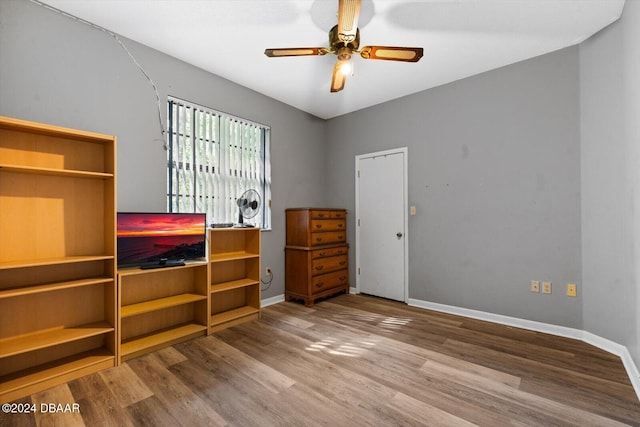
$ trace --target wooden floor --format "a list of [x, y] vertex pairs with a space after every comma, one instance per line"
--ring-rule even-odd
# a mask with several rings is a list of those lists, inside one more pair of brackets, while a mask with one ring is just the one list
[[481, 425], [495, 427], [509, 425], [551, 426], [560, 425], [591, 426], [640, 425], [640, 405], [619, 358], [578, 341], [420, 309], [361, 295], [345, 295], [322, 301], [311, 309], [295, 303], [282, 303], [265, 308], [261, 319], [133, 359], [121, 366], [94, 374], [19, 401], [32, 403], [79, 404], [80, 413], [0, 415], [0, 426], [199, 426], [214, 425], [253, 426], [354, 426]]

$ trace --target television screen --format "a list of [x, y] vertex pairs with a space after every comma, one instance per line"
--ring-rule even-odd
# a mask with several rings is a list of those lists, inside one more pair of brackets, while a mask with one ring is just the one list
[[140, 266], [144, 268], [155, 268], [179, 265], [183, 265], [184, 260], [203, 258], [206, 256], [206, 214], [192, 213], [136, 213], [124, 212], [117, 214], [117, 262], [119, 267], [134, 266]]

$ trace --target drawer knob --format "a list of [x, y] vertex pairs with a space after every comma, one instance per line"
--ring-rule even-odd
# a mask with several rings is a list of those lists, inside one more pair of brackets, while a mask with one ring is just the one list
[[342, 265], [341, 266], [346, 264], [346, 261], [342, 261], [338, 263], [340, 264], [338, 265]]
[[320, 283], [316, 283], [316, 287], [320, 288], [321, 287], [325, 284], [322, 282], [318, 282]]
[[320, 224], [316, 224], [316, 228], [321, 229], [322, 227], [322, 225]]
[[316, 266], [315, 269], [319, 271], [323, 269], [325, 267], [322, 265], [318, 265], [320, 266]]
[[340, 276], [339, 278], [341, 281], [346, 279], [346, 276]]
[[321, 242], [322, 240], [322, 238], [321, 237], [317, 237], [316, 240], [317, 242]]
[[345, 225], [341, 223], [337, 225], [339, 226], [337, 227], [341, 228]]
[[321, 252], [320, 251], [319, 256], [323, 257], [327, 254], [325, 252]]

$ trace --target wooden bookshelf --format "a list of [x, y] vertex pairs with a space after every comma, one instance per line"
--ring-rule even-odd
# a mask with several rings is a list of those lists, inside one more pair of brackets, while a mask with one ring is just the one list
[[230, 228], [228, 229], [209, 229], [210, 265], [211, 272], [210, 289], [211, 308], [209, 323], [209, 333], [213, 332], [250, 320], [260, 318], [261, 289], [260, 291], [261, 232], [258, 228]]
[[0, 116], [0, 402], [7, 402], [115, 364], [117, 347], [116, 270], [115, 266], [116, 166], [116, 137], [9, 118]]
[[182, 266], [145, 270], [139, 268], [118, 270], [119, 308], [119, 322], [120, 362], [151, 351], [202, 335], [206, 335], [208, 330], [209, 299], [208, 295], [209, 269], [208, 262], [194, 262]]

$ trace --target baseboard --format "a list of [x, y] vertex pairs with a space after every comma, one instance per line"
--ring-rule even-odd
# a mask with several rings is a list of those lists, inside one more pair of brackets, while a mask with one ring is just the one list
[[408, 305], [462, 316], [525, 329], [576, 339], [582, 340], [583, 336], [583, 331], [577, 329], [523, 319], [458, 307], [414, 299], [408, 299]]
[[583, 331], [583, 341], [587, 343], [595, 346], [610, 353], [614, 354], [620, 357], [626, 370], [633, 387], [639, 399], [640, 399], [640, 372], [634, 362], [626, 346], [611, 341], [586, 331]]
[[415, 299], [409, 299], [407, 304], [411, 306], [477, 319], [544, 333], [570, 338], [577, 339], [620, 357], [639, 400], [640, 400], [640, 373], [631, 356], [628, 350], [625, 346], [603, 338], [586, 331], [555, 325], [507, 316], [458, 307]]
[[261, 300], [261, 307], [265, 307], [276, 304], [282, 302], [284, 302], [284, 294], [282, 294], [276, 296], [264, 299]]

